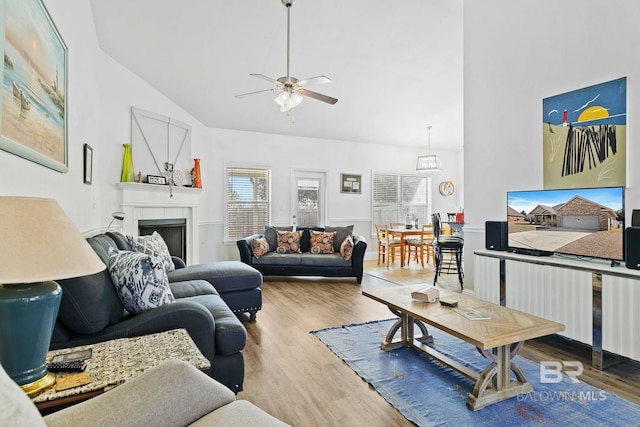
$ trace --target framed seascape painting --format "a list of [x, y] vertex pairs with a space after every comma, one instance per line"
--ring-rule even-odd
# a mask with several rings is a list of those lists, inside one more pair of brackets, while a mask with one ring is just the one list
[[543, 176], [545, 189], [555, 189], [626, 186], [627, 133], [626, 116], [627, 78], [623, 77], [618, 79], [543, 99], [543, 121], [542, 125], [543, 143]]
[[4, 54], [4, 60], [1, 67], [2, 81], [0, 120], [0, 148], [12, 153], [60, 172], [68, 172], [67, 119], [66, 101], [67, 97], [67, 48], [41, 0], [0, 0], [0, 34], [0, 46]]

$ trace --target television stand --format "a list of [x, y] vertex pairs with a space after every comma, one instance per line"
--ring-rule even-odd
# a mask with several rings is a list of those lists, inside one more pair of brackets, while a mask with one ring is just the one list
[[555, 255], [553, 251], [540, 250], [536, 249], [514, 248], [509, 248], [509, 251], [519, 254], [534, 256], [542, 257], [543, 256], [548, 256]]

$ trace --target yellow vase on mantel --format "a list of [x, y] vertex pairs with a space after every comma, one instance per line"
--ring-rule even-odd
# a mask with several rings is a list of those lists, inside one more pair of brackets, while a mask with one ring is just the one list
[[134, 182], [134, 171], [132, 159], [132, 148], [131, 144], [127, 144], [123, 144], [124, 150], [121, 175], [120, 182]]

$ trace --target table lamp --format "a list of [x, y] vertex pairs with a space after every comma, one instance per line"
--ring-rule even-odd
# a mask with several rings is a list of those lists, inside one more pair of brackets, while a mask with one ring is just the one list
[[0, 363], [9, 375], [30, 397], [55, 384], [55, 375], [46, 370], [46, 358], [63, 291], [53, 280], [89, 275], [104, 270], [105, 266], [54, 199], [19, 197], [0, 197]]

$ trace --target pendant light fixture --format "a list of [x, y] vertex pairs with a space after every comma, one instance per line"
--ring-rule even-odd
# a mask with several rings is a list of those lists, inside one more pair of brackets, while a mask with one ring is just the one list
[[419, 156], [417, 163], [416, 170], [431, 172], [436, 172], [441, 171], [441, 161], [439, 157], [430, 153], [430, 136], [431, 126], [427, 126], [428, 136], [428, 155]]

